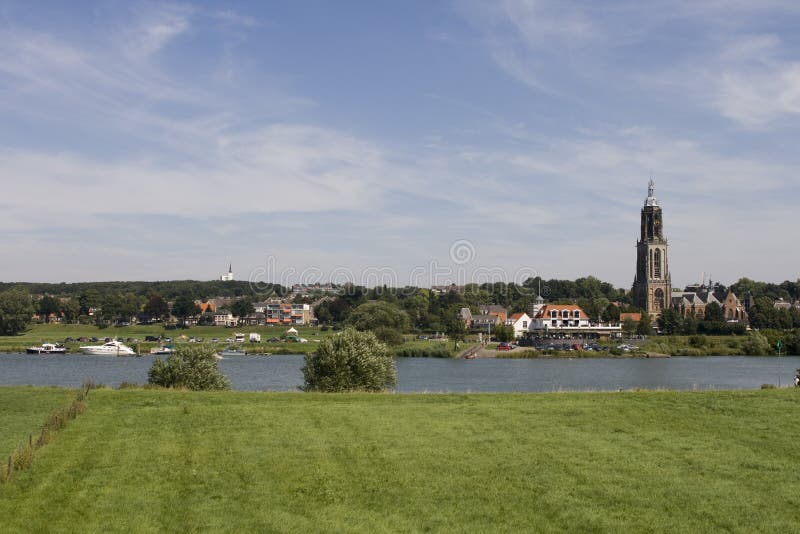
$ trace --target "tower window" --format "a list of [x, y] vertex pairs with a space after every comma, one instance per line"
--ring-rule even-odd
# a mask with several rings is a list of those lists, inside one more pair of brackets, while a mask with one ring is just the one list
[[655, 265], [654, 266], [655, 272], [654, 277], [660, 279], [662, 275], [661, 258], [661, 250], [656, 248], [655, 252], [654, 261]]

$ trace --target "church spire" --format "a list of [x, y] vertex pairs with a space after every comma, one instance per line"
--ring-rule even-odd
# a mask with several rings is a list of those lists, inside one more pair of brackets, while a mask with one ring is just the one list
[[655, 183], [651, 175], [648, 186], [648, 195], [645, 202], [645, 206], [659, 206], [659, 203], [654, 194]]

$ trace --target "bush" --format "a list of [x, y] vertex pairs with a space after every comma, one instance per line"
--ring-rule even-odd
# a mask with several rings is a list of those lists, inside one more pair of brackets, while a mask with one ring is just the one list
[[419, 347], [401, 347], [395, 350], [395, 355], [398, 357], [434, 358], [447, 358], [451, 357], [451, 351], [443, 344], [438, 345]]
[[148, 373], [148, 383], [168, 388], [184, 388], [192, 390], [223, 390], [230, 389], [230, 381], [220, 373], [214, 347], [197, 344], [178, 345], [173, 353], [169, 355], [166, 361], [156, 359]]
[[306, 391], [334, 392], [353, 391], [382, 391], [396, 386], [396, 369], [393, 357], [387, 346], [378, 340], [372, 332], [361, 332], [348, 328], [340, 334], [323, 340], [315, 353], [306, 355], [303, 372]]
[[767, 355], [771, 353], [770, 345], [766, 337], [762, 334], [758, 332], [751, 332], [746, 340], [743, 344], [742, 349], [744, 355], [758, 356], [763, 355]]
[[399, 345], [404, 342], [402, 334], [398, 331], [394, 329], [386, 327], [381, 327], [374, 330], [373, 331], [378, 340], [390, 346], [394, 346]]
[[690, 346], [697, 348], [704, 348], [707, 344], [707, 339], [705, 335], [700, 334], [690, 335], [688, 342]]

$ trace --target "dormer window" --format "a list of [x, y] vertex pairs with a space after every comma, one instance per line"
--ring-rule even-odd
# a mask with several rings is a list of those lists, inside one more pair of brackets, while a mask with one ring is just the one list
[[562, 313], [562, 317], [565, 318], [569, 318], [569, 312], [568, 310], [564, 310]]
[[579, 310], [575, 310], [573, 313], [574, 318], [580, 318], [580, 312]]
[[553, 318], [557, 318], [557, 311], [553, 310], [551, 312], [551, 317]]

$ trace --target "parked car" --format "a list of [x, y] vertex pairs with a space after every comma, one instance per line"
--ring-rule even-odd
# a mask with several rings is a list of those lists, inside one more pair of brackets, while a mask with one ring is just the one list
[[148, 335], [149, 336], [145, 336], [145, 342], [158, 342], [159, 340], [160, 339], [156, 336]]
[[271, 343], [280, 342], [281, 340], [280, 338], [276, 337], [271, 337], [267, 339], [267, 342]]
[[502, 343], [498, 344], [497, 349], [499, 351], [507, 351], [512, 349], [512, 346], [508, 343], [504, 342], [500, 342]]

